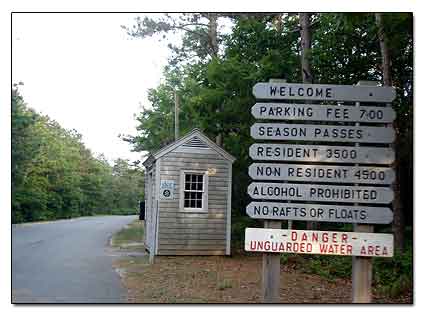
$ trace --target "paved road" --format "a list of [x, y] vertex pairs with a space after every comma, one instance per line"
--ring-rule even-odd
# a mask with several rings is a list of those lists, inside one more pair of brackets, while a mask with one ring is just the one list
[[136, 216], [97, 216], [43, 223], [12, 225], [12, 291], [14, 303], [116, 303], [125, 302], [125, 290], [121, 284], [119, 275], [112, 269], [113, 253], [108, 246], [111, 235], [136, 218]]

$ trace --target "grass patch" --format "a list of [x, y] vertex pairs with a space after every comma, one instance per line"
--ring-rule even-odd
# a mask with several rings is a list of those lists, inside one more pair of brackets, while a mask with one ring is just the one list
[[127, 247], [131, 244], [138, 244], [143, 243], [144, 230], [144, 226], [143, 222], [137, 219], [131, 223], [115, 234], [113, 236], [112, 241], [112, 245], [116, 247]]

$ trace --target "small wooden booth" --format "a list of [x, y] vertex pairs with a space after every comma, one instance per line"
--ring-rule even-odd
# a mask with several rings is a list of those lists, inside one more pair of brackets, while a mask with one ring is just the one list
[[198, 129], [194, 129], [190, 133], [150, 155], [143, 164], [146, 169], [145, 174], [145, 238], [144, 242], [147, 249], [152, 255], [230, 255], [231, 225], [231, 204], [232, 164], [235, 158], [213, 142]]

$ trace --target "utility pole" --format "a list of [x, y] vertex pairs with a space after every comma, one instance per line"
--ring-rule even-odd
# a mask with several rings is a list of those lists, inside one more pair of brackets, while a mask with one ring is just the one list
[[177, 95], [177, 91], [174, 91], [174, 103], [175, 101], [174, 110], [174, 118], [175, 132], [174, 136], [176, 141], [179, 137], [179, 113], [180, 99], [178, 93]]

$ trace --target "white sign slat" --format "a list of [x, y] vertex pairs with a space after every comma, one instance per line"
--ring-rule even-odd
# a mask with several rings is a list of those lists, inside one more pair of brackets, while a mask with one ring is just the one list
[[288, 164], [255, 163], [250, 165], [248, 171], [251, 178], [256, 180], [297, 181], [325, 182], [340, 183], [382, 184], [387, 185], [393, 183], [395, 178], [395, 173], [392, 168], [382, 167], [366, 167], [344, 166], [316, 165]]
[[303, 201], [328, 202], [342, 202], [388, 204], [393, 200], [394, 193], [389, 187], [356, 186], [324, 185], [306, 184], [274, 183], [265, 183], [253, 182], [248, 187], [248, 193], [252, 199], [282, 200]]
[[394, 152], [392, 148], [370, 147], [359, 147], [337, 146], [315, 145], [283, 144], [268, 144], [264, 143], [260, 144], [256, 143], [249, 147], [249, 156], [254, 160], [288, 161], [313, 162], [342, 163], [386, 164], [392, 164], [394, 160]]
[[359, 126], [360, 127], [350, 126], [309, 125], [299, 124], [269, 123], [255, 123], [250, 129], [251, 136], [256, 139], [275, 140], [313, 141], [330, 142], [347, 142], [370, 143], [393, 143], [395, 136], [394, 128]]
[[252, 107], [251, 112], [253, 116], [257, 119], [286, 120], [315, 121], [330, 121], [353, 122], [382, 123], [389, 123], [395, 120], [396, 115], [394, 111], [391, 107], [347, 106], [326, 105], [304, 104], [265, 103], [264, 103], [257, 103]]
[[253, 88], [253, 95], [258, 99], [291, 100], [335, 101], [349, 101], [372, 102], [391, 102], [395, 99], [396, 93], [393, 87], [364, 86], [342, 85], [312, 84], [288, 83], [281, 84], [279, 83], [256, 83]]
[[281, 202], [251, 202], [246, 208], [246, 212], [251, 218], [258, 219], [283, 220], [313, 221], [347, 223], [372, 224], [388, 224], [392, 222], [393, 214], [389, 208], [385, 207], [346, 206], [334, 205], [310, 204], [291, 203]]
[[327, 231], [299, 230], [270, 229], [246, 228], [245, 233], [245, 251], [262, 252], [287, 253], [332, 255], [351, 256], [384, 257], [393, 257], [393, 234], [373, 233], [341, 232]]

